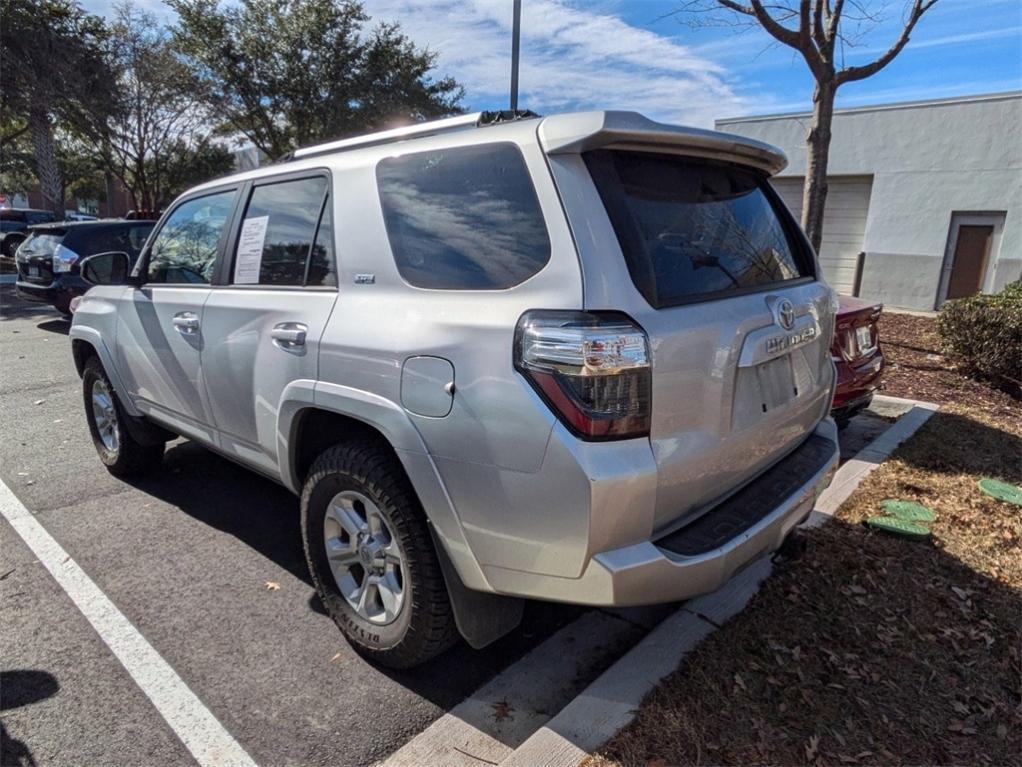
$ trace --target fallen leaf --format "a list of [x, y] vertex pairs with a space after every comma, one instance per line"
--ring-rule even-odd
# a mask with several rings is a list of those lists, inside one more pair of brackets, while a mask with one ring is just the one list
[[806, 761], [811, 761], [815, 760], [818, 753], [818, 748], [820, 739], [818, 735], [811, 735], [805, 746]]
[[267, 580], [265, 583], [266, 590], [272, 591], [276, 591], [280, 590], [280, 585], [279, 583]]
[[514, 710], [505, 699], [490, 705], [494, 710], [494, 719], [498, 722], [508, 718], [513, 718], [512, 713]]

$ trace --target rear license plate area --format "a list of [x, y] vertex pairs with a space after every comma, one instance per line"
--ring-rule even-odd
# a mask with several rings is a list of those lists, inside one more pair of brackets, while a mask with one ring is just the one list
[[765, 413], [787, 403], [797, 396], [790, 355], [783, 356], [760, 364], [752, 368], [759, 393], [759, 401], [761, 412]]
[[872, 332], [869, 326], [855, 328], [855, 339], [857, 349], [860, 355], [867, 354], [873, 350]]

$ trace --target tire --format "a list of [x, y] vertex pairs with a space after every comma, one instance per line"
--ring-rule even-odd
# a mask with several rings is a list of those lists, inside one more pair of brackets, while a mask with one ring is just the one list
[[453, 644], [458, 638], [448, 593], [424, 513], [400, 464], [386, 448], [362, 442], [351, 442], [328, 449], [316, 459], [305, 482], [301, 498], [301, 515], [305, 553], [315, 588], [329, 615], [358, 653], [383, 666], [397, 669], [414, 667], [438, 655]]
[[16, 237], [9, 235], [3, 240], [2, 253], [5, 257], [13, 258], [18, 247], [25, 238], [20, 236]]
[[165, 443], [143, 444], [135, 439], [125, 425], [130, 416], [125, 413], [98, 357], [93, 356], [86, 362], [83, 372], [83, 397], [87, 420], [94, 445], [101, 460], [112, 475], [123, 478], [143, 475], [152, 472], [162, 463]]

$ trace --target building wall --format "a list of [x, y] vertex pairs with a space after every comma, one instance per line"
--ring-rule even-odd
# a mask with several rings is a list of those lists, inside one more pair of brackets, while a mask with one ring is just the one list
[[[1022, 93], [838, 111], [835, 115], [828, 173], [832, 175], [873, 175], [873, 183], [863, 245], [865, 256], [860, 295], [904, 308], [931, 309], [936, 305], [953, 212], [1005, 212], [997, 253], [991, 253], [987, 287], [997, 291], [1010, 281], [1022, 278]], [[805, 140], [811, 118], [809, 114], [717, 121], [718, 129], [756, 138], [783, 148], [791, 163], [781, 176], [805, 176]]]

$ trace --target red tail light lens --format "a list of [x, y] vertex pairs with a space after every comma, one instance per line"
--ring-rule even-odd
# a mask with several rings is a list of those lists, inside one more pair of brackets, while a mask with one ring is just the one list
[[517, 328], [515, 346], [515, 365], [565, 424], [577, 435], [586, 440], [621, 439], [649, 435], [651, 404], [651, 373], [647, 338], [643, 330], [624, 315], [563, 311], [531, 311], [522, 316]]

